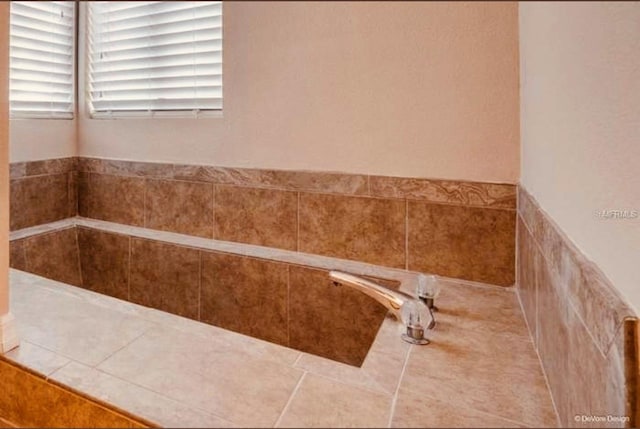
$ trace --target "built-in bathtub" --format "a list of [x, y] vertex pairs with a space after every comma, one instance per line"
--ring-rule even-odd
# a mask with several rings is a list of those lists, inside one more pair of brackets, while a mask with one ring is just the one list
[[387, 312], [379, 303], [359, 292], [343, 286], [336, 286], [328, 276], [328, 270], [337, 269], [368, 277], [385, 286], [410, 292], [414, 289], [417, 273], [391, 269], [363, 263], [258, 246], [220, 241], [77, 217], [13, 232], [11, 240], [11, 264], [13, 268], [145, 306], [160, 310], [352, 365], [361, 366]]
[[[0, 364], [22, 365], [55, 382], [161, 426], [224, 427], [308, 427], [312, 426], [391, 427], [440, 426], [454, 414], [482, 426], [555, 426], [557, 417], [513, 289], [443, 278], [436, 329], [429, 332], [430, 346], [411, 346], [400, 338], [404, 330], [376, 301], [353, 289], [334, 286], [327, 273], [333, 269], [367, 277], [409, 293], [415, 290], [418, 273], [352, 261], [251, 245], [220, 241], [83, 218], [70, 219], [12, 232], [11, 304], [21, 336], [21, 347], [0, 358]], [[28, 414], [24, 403], [13, 404], [0, 397], [0, 407], [10, 408], [16, 416]], [[202, 323], [176, 316], [168, 311], [208, 323]]]

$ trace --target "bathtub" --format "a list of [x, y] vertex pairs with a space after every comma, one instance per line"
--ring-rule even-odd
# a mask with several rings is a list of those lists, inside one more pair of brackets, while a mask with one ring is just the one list
[[328, 276], [329, 270], [340, 270], [363, 276], [391, 288], [411, 293], [415, 290], [418, 273], [382, 267], [364, 263], [259, 246], [214, 240], [79, 217], [14, 231], [11, 235], [11, 267], [16, 269], [148, 307], [156, 309], [355, 366], [361, 366], [387, 313], [385, 308], [360, 292], [333, 283]]

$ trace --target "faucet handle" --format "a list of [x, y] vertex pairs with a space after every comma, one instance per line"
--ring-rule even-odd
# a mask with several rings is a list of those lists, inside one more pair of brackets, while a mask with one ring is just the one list
[[440, 285], [437, 276], [433, 275], [428, 275], [420, 273], [418, 276], [418, 283], [416, 292], [418, 297], [422, 299], [428, 298], [435, 299], [439, 295], [440, 291]]
[[401, 311], [402, 321], [406, 328], [406, 333], [402, 335], [402, 339], [413, 344], [424, 345], [429, 344], [429, 340], [424, 337], [425, 327], [430, 326], [433, 322], [432, 316], [425, 304], [418, 300], [407, 300], [402, 304]]
[[435, 298], [437, 298], [440, 292], [440, 285], [437, 276], [433, 275], [426, 275], [421, 273], [418, 277], [418, 284], [416, 289], [416, 293], [419, 299], [424, 302], [431, 311], [437, 311], [437, 308], [435, 306]]

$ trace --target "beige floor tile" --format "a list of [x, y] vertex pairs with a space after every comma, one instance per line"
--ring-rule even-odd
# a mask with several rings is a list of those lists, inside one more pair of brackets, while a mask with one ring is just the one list
[[26, 284], [14, 283], [11, 288], [11, 307], [22, 339], [79, 362], [92, 366], [97, 364], [149, 329], [153, 324], [147, 321], [99, 306], [93, 305], [64, 294], [57, 293], [43, 288], [33, 288]]
[[408, 352], [412, 346], [408, 343], [402, 340], [402, 334], [406, 332], [405, 326], [397, 321], [389, 313], [381, 325], [371, 347], [369, 352], [379, 352], [388, 354], [392, 354], [397, 357], [404, 360]]
[[401, 428], [436, 428], [440, 427], [471, 428], [506, 428], [525, 427], [511, 421], [472, 409], [455, 406], [448, 401], [441, 401], [415, 394], [401, 389], [398, 396], [391, 426]]
[[468, 330], [464, 331], [456, 330], [449, 332], [447, 326], [440, 326], [432, 335], [432, 343], [425, 347], [417, 347], [412, 349], [401, 385], [405, 389], [417, 394], [449, 402], [453, 406], [460, 408], [471, 408], [528, 425], [549, 427], [558, 424], [552, 405], [550, 395], [531, 341], [512, 335]]
[[162, 328], [157, 328], [150, 331], [102, 363], [98, 368], [103, 371], [129, 381], [196, 408], [201, 409], [243, 426], [272, 426], [282, 411], [303, 372], [283, 365], [230, 352], [223, 342], [205, 340], [199, 336], [191, 336], [183, 332]]
[[393, 395], [398, 385], [402, 371], [404, 359], [396, 355], [382, 353], [370, 350], [363, 363], [362, 367], [356, 367], [306, 353], [298, 361], [295, 366], [314, 374], [319, 375], [356, 387], [360, 387], [386, 394]]
[[213, 428], [234, 427], [232, 423], [202, 411], [194, 409], [164, 396], [84, 365], [73, 362], [54, 373], [51, 378], [106, 402], [122, 408], [158, 424], [164, 427], [191, 427], [195, 428], [202, 427]]
[[31, 343], [23, 340], [18, 348], [12, 350], [4, 355], [9, 359], [44, 375], [48, 375], [69, 363], [69, 359], [58, 354]]
[[321, 428], [340, 427], [387, 427], [391, 408], [392, 396], [353, 387], [311, 374], [305, 374], [304, 378], [283, 415], [279, 421], [276, 427], [317, 427]]
[[470, 330], [482, 332], [503, 333], [521, 337], [528, 339], [529, 335], [515, 291], [496, 287], [476, 287], [457, 284], [451, 281], [443, 281], [441, 294], [436, 300], [436, 304], [439, 310], [435, 315], [440, 325], [447, 325], [465, 331]]

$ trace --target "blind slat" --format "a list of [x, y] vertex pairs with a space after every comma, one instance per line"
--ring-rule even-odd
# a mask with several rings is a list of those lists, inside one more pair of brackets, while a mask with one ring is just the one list
[[101, 72], [92, 72], [93, 78], [92, 82], [102, 82], [118, 81], [130, 79], [145, 79], [169, 77], [186, 77], [205, 74], [222, 74], [222, 65], [218, 63], [214, 64], [199, 64], [194, 72], [192, 65], [184, 65], [165, 67], [142, 67], [137, 69], [125, 70], [121, 70], [116, 74], [107, 71]]
[[121, 19], [117, 19], [111, 14], [102, 14], [92, 20], [94, 24], [109, 26], [109, 31], [119, 31], [129, 29], [136, 29], [142, 27], [151, 25], [156, 26], [175, 23], [192, 21], [201, 17], [205, 20], [215, 17], [221, 17], [222, 10], [219, 4], [204, 4], [204, 3], [171, 10], [155, 10], [148, 13], [137, 16], [126, 16]]
[[96, 52], [105, 51], [116, 53], [120, 51], [142, 47], [153, 46], [161, 46], [184, 42], [215, 39], [213, 40], [222, 40], [222, 28], [206, 28], [204, 29], [188, 29], [184, 31], [160, 35], [140, 35], [126, 39], [113, 41], [102, 41], [92, 40]]
[[[127, 90], [95, 91], [95, 99], [102, 101], [108, 100], [112, 101], [125, 100], [148, 99], [149, 100], [166, 98], [169, 99], [173, 98], [178, 99], [191, 98], [201, 98], [220, 97], [222, 93], [222, 85], [196, 85], [189, 87], [159, 88]], [[100, 94], [106, 94], [104, 97]]]
[[99, 42], [103, 40], [118, 41], [148, 35], [168, 35], [181, 32], [207, 29], [214, 30], [222, 25], [221, 17], [205, 17], [160, 24], [149, 24], [138, 27], [114, 30], [109, 29], [108, 23], [103, 23], [91, 21], [90, 29], [103, 28], [99, 34], [94, 33], [91, 37], [93, 42]]
[[212, 50], [189, 53], [161, 55], [149, 52], [146, 56], [132, 59], [111, 61], [99, 60], [95, 60], [91, 66], [94, 72], [107, 72], [116, 73], [120, 71], [136, 70], [142, 68], [148, 69], [154, 67], [170, 67], [184, 65], [217, 64], [221, 62], [222, 58], [222, 54], [221, 49], [217, 51]]
[[144, 2], [89, 2], [89, 27], [87, 56], [88, 64], [89, 97], [92, 113], [129, 112], [208, 110], [222, 110], [222, 5], [220, 1], [204, 1], [182, 2], [178, 1]]
[[222, 85], [222, 76], [219, 74], [206, 75], [208, 74], [196, 74], [192, 76], [158, 77], [150, 78], [126, 79], [116, 81], [98, 82], [94, 82], [93, 91], [116, 90], [127, 90], [139, 88], [145, 85], [150, 85], [155, 88], [166, 88], [189, 87], [194, 85], [194, 79], [197, 85]]
[[74, 17], [75, 7], [73, 1], [52, 2], [12, 1], [10, 8], [10, 109], [12, 117], [65, 118], [72, 118], [74, 109], [73, 103], [74, 37]]
[[157, 56], [163, 56], [190, 53], [195, 54], [200, 54], [208, 52], [222, 52], [222, 40], [192, 40], [186, 41], [152, 46], [150, 47], [141, 47], [126, 49], [122, 49], [115, 51], [112, 50], [104, 52], [100, 52], [91, 54], [92, 61], [101, 60], [101, 63], [107, 64], [119, 61], [123, 61], [137, 59], [151, 58]]

